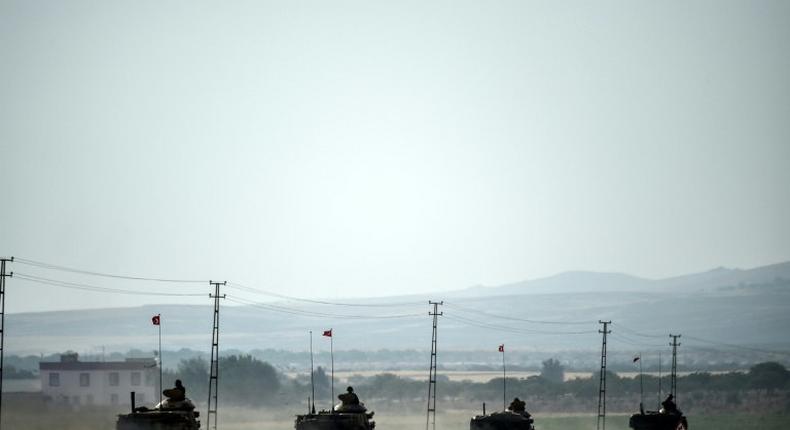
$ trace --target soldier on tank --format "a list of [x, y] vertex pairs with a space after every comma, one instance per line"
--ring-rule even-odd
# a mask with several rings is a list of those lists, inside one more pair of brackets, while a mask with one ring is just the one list
[[359, 405], [360, 403], [358, 396], [353, 392], [353, 387], [349, 386], [347, 388], [347, 392], [342, 394], [338, 395], [338, 399], [342, 401], [342, 405], [346, 406], [353, 405]]
[[509, 406], [508, 409], [513, 412], [519, 413], [523, 415], [530, 416], [530, 415], [525, 409], [526, 403], [522, 400], [521, 400], [517, 397], [516, 396]]
[[508, 407], [509, 410], [515, 412], [523, 412], [525, 409], [525, 402], [521, 401], [518, 397], [515, 397]]
[[667, 414], [680, 414], [680, 413], [674, 401], [674, 395], [670, 394], [662, 403], [662, 407], [661, 412]]
[[176, 387], [164, 390], [163, 393], [171, 402], [176, 402], [185, 400], [185, 388], [183, 385], [181, 380], [177, 379], [175, 382], [175, 386]]

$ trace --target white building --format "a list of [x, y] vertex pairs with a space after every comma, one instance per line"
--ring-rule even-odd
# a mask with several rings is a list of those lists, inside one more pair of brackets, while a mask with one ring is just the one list
[[158, 380], [159, 372], [156, 362], [153, 358], [137, 359], [115, 362], [79, 362], [77, 353], [61, 355], [61, 362], [39, 362], [42, 394], [57, 403], [75, 405], [130, 405], [130, 392], [136, 392], [136, 404], [141, 405], [152, 404], [158, 402]]

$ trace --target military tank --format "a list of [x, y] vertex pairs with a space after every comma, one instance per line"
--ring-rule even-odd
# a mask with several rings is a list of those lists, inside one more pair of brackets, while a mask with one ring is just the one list
[[534, 421], [530, 414], [526, 411], [524, 402], [515, 398], [508, 408], [503, 411], [494, 412], [490, 414], [485, 414], [485, 403], [483, 409], [483, 414], [472, 417], [470, 421], [470, 430], [534, 430]]
[[688, 425], [686, 418], [682, 415], [666, 414], [656, 411], [645, 411], [647, 412], [631, 415], [629, 422], [629, 427], [635, 430], [688, 430]]
[[135, 407], [134, 394], [132, 392], [131, 401], [131, 413], [119, 415], [116, 425], [116, 430], [196, 430], [200, 429], [199, 414], [191, 400], [187, 398], [175, 401], [171, 399], [166, 399], [159, 403], [152, 409], [145, 407]]
[[629, 420], [629, 427], [635, 430], [688, 430], [689, 428], [687, 420], [683, 413], [678, 409], [673, 400], [673, 396], [671, 394], [662, 404], [662, 408], [658, 411], [646, 411], [642, 410], [637, 414], [633, 414]]
[[373, 419], [374, 411], [368, 412], [366, 408], [353, 393], [353, 389], [349, 386], [348, 393], [339, 395], [341, 403], [335, 405], [332, 410], [322, 410], [316, 413], [314, 409], [310, 413], [303, 415], [297, 415], [295, 422], [295, 430], [372, 430], [376, 427]]

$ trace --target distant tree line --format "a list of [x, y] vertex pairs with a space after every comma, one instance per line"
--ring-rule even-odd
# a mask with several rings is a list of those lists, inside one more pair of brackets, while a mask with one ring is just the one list
[[[713, 348], [685, 348], [679, 363], [679, 371], [683, 372], [692, 369], [705, 369], [711, 371], [743, 370], [746, 366], [766, 361], [775, 361], [790, 367], [787, 353], [780, 352], [771, 354], [742, 350], [724, 351]], [[396, 350], [382, 349], [373, 351], [351, 350], [335, 351], [335, 364], [337, 370], [357, 369], [362, 370], [392, 369], [410, 370], [426, 368], [429, 352], [415, 349]], [[562, 361], [555, 359], [552, 353], [514, 350], [508, 353], [508, 370], [539, 372], [543, 361], [554, 360], [575, 371], [593, 371], [598, 368], [600, 357], [599, 352], [583, 351], [562, 351]], [[256, 349], [249, 351], [233, 349], [222, 349], [222, 356], [236, 356], [249, 355], [256, 359], [266, 361], [280, 371], [289, 372], [303, 371], [310, 366], [310, 352], [269, 349]], [[443, 351], [438, 370], [497, 371], [501, 369], [496, 351]], [[12, 354], [5, 357], [5, 364], [20, 370], [27, 370], [37, 374], [40, 362], [59, 362], [60, 354], [18, 356]], [[127, 358], [154, 357], [154, 350], [132, 349], [124, 353], [111, 351], [106, 354], [80, 353], [80, 361], [121, 361]], [[174, 372], [181, 361], [197, 358], [208, 359], [208, 352], [183, 348], [178, 350], [164, 350], [163, 355], [165, 368]], [[622, 351], [612, 351], [608, 357], [608, 368], [616, 372], [631, 372], [635, 370], [632, 362], [633, 354]], [[643, 365], [645, 371], [654, 372], [659, 368], [658, 353], [644, 352]], [[320, 351], [314, 356], [316, 365], [328, 366], [330, 360], [328, 352]], [[728, 361], [723, 361], [721, 357], [728, 357]], [[665, 359], [664, 370], [667, 364]]]
[[[304, 403], [311, 394], [310, 374], [288, 377], [276, 371], [274, 367], [249, 355], [236, 355], [220, 359], [220, 373], [219, 392], [223, 403], [247, 406], [259, 406], [286, 403]], [[765, 390], [769, 392], [790, 390], [790, 372], [780, 363], [766, 362], [752, 366], [748, 372], [735, 372], [716, 374], [704, 372], [678, 377], [678, 385], [684, 393], [697, 391], [735, 392], [751, 390]], [[598, 394], [598, 377], [564, 380], [564, 368], [556, 359], [550, 359], [543, 362], [540, 375], [523, 378], [507, 378], [508, 392], [515, 396], [572, 396], [578, 398], [595, 398]], [[398, 376], [392, 373], [383, 373], [369, 377], [357, 376], [350, 378], [350, 382], [363, 399], [409, 401], [422, 400], [427, 393], [426, 382]], [[440, 396], [445, 399], [461, 399], [465, 401], [478, 402], [500, 398], [502, 394], [502, 378], [496, 378], [484, 383], [468, 381], [451, 381], [439, 374]], [[166, 384], [180, 378], [188, 389], [187, 395], [202, 404], [208, 396], [208, 363], [200, 357], [181, 361], [176, 371], [166, 371]], [[620, 395], [634, 395], [640, 392], [640, 378], [621, 377], [614, 373], [607, 373], [607, 388], [609, 393]], [[319, 366], [314, 372], [315, 390], [319, 405], [329, 405], [331, 381], [325, 369]], [[659, 378], [644, 374], [645, 392], [655, 392]], [[664, 392], [669, 391], [669, 375], [662, 378]], [[346, 389], [335, 382], [335, 396]]]
[[30, 379], [37, 378], [37, 375], [33, 371], [24, 369], [17, 369], [15, 366], [9, 365], [3, 367], [3, 378], [10, 379]]
[[[219, 394], [223, 401], [229, 404], [255, 407], [270, 404], [272, 399], [280, 391], [281, 381], [286, 378], [277, 372], [274, 367], [249, 355], [235, 355], [227, 357], [220, 357], [219, 364], [220, 377]], [[172, 384], [176, 379], [180, 379], [187, 389], [187, 396], [199, 402], [205, 401], [208, 397], [209, 364], [201, 358], [193, 358], [180, 362], [176, 371], [165, 372], [165, 385]]]

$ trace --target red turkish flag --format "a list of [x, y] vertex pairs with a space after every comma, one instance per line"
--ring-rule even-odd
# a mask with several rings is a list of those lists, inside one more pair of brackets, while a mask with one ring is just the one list
[[498, 350], [500, 352], [504, 352], [504, 344], [500, 344], [502, 345], [499, 345]]
[[160, 325], [160, 315], [155, 315], [157, 316], [153, 316], [151, 320], [153, 325]]
[[330, 330], [326, 330], [323, 332], [323, 336], [328, 337], [332, 337], [332, 329], [328, 329]]

